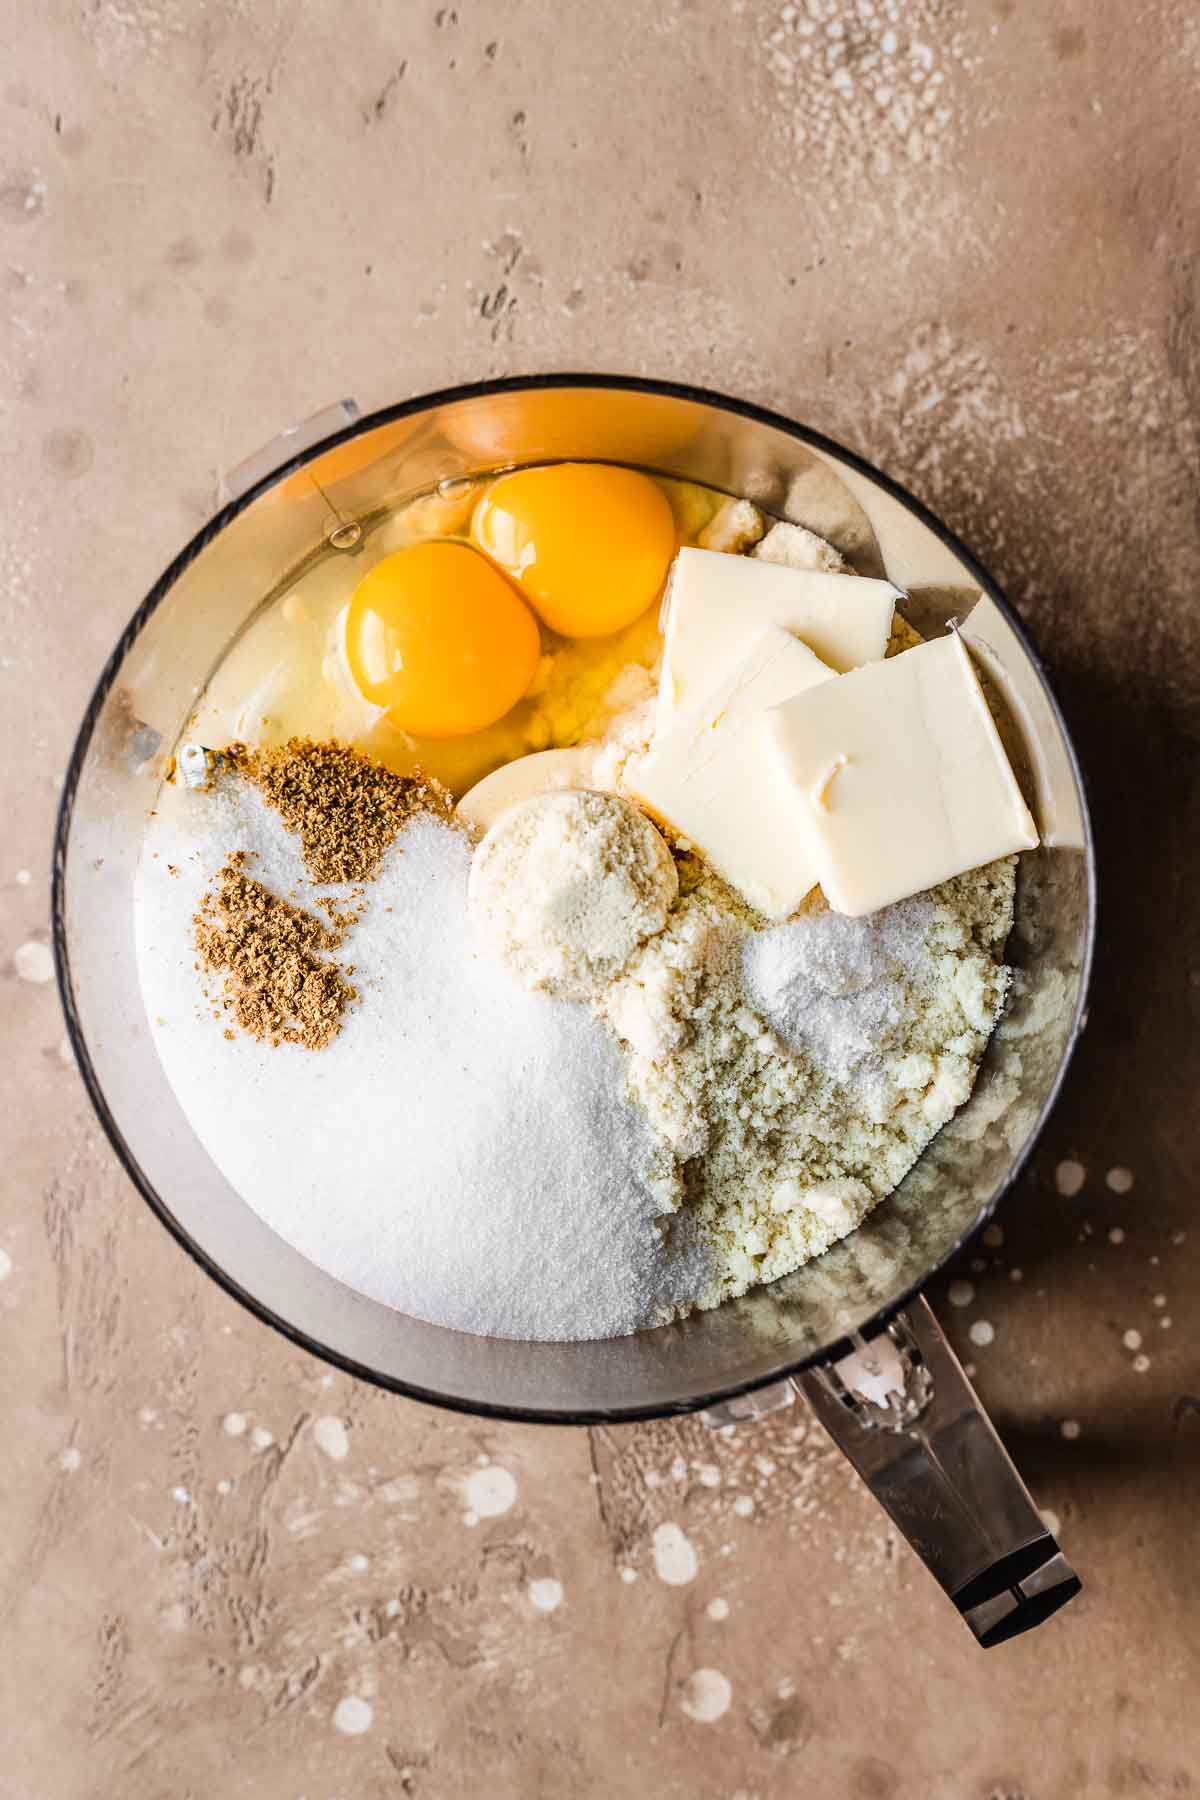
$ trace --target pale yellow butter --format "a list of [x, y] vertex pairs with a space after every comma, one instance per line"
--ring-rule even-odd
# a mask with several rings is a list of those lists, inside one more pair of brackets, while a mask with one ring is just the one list
[[680, 551], [673, 566], [667, 598], [663, 663], [658, 716], [660, 730], [674, 715], [699, 707], [737, 664], [754, 634], [768, 624], [781, 627], [800, 639], [834, 672], [845, 671], [885, 657], [898, 590], [886, 581], [813, 569], [800, 569], [772, 562], [688, 547]]
[[659, 731], [649, 752], [625, 770], [624, 790], [699, 851], [723, 878], [769, 919], [781, 919], [793, 912], [818, 879], [806, 836], [790, 818], [786, 785], [774, 759], [765, 754], [761, 722], [766, 710], [818, 683], [829, 682], [835, 673], [786, 629], [768, 624], [754, 639], [739, 665], [700, 706]]
[[789, 795], [789, 815], [806, 844], [829, 906], [848, 916], [862, 916], [1018, 850], [1036, 847], [1039, 837], [1012, 771], [968, 653], [955, 632], [883, 662], [851, 672], [778, 705], [759, 722]]
[[506, 810], [530, 798], [546, 791], [588, 786], [592, 757], [576, 747], [533, 752], [503, 765], [479, 781], [458, 801], [457, 815], [480, 833], [487, 831]]

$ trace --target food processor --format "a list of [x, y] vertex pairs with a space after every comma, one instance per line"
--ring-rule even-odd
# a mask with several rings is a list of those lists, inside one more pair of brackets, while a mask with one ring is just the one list
[[[164, 573], [121, 634], [83, 717], [63, 790], [54, 857], [53, 934], [68, 1031], [94, 1107], [131, 1180], [176, 1239], [232, 1296], [297, 1344], [356, 1376], [418, 1400], [482, 1415], [545, 1423], [621, 1422], [699, 1410], [712, 1426], [757, 1419], [804, 1396], [986, 1647], [1042, 1621], [1076, 1593], [1080, 1585], [1012, 1465], [920, 1291], [992, 1214], [1028, 1157], [1053, 1103], [1081, 1026], [1094, 933], [1095, 864], [1085, 799], [1072, 743], [1037, 655], [994, 582], [948, 530], [895, 482], [818, 433], [750, 404], [686, 386], [613, 376], [558, 375], [463, 385], [363, 415], [347, 400], [284, 434], [223, 481], [220, 509]], [[906, 593], [900, 610], [926, 637], [960, 629], [980, 670], [1041, 836], [1041, 847], [1020, 857], [1009, 961], [1015, 971], [1011, 1001], [990, 1042], [973, 1094], [896, 1190], [849, 1239], [797, 1273], [717, 1310], [626, 1338], [588, 1342], [520, 1342], [467, 1335], [390, 1310], [324, 1273], [273, 1233], [219, 1172], [195, 1136], [161, 1067], [145, 1015], [135, 953], [133, 888], [149, 812], [206, 683], [238, 635], [307, 569], [332, 556], [370, 560], [373, 529], [414, 496], [505, 469], [561, 459], [617, 462], [746, 497], [775, 517], [804, 524], [834, 544], [861, 574], [886, 575]]]

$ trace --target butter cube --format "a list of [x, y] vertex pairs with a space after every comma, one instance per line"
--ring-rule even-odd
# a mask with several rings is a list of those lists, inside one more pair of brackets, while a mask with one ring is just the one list
[[674, 715], [698, 708], [743, 657], [752, 638], [767, 625], [779, 626], [802, 640], [833, 671], [843, 671], [884, 658], [899, 590], [886, 581], [809, 569], [688, 547], [677, 553], [667, 595], [663, 668], [659, 694], [658, 724], [661, 729]]
[[701, 852], [716, 870], [755, 907], [772, 920], [789, 916], [817, 882], [817, 876], [806, 834], [789, 821], [786, 785], [774, 758], [766, 754], [761, 720], [768, 709], [818, 683], [829, 682], [834, 673], [802, 643], [778, 625], [769, 625], [752, 640], [749, 653], [703, 704], [658, 732], [648, 753], [625, 770], [624, 791]]
[[1037, 846], [1038, 835], [1014, 776], [966, 648], [955, 632], [883, 662], [862, 668], [783, 702], [766, 716], [762, 727], [790, 789], [792, 815], [805, 838], [825, 896], [832, 909], [852, 917], [865, 915], [1009, 853]]

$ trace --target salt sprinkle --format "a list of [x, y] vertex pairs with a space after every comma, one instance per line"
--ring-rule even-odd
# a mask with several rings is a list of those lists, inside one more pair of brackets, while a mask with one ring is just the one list
[[528, 1586], [528, 1593], [531, 1604], [539, 1611], [546, 1613], [552, 1612], [559, 1607], [563, 1599], [563, 1587], [558, 1580], [548, 1577], [533, 1579]]
[[738, 1495], [733, 1502], [733, 1510], [738, 1516], [745, 1517], [751, 1516], [755, 1509], [754, 1499], [748, 1495]]
[[1152, 1303], [1156, 1308], [1162, 1308], [1166, 1306], [1167, 1302], [1167, 1296], [1163, 1293], [1158, 1293], [1153, 1296]]
[[349, 1441], [345, 1426], [342, 1420], [334, 1415], [320, 1417], [313, 1426], [313, 1434], [314, 1440], [320, 1450], [331, 1459], [339, 1461], [346, 1458], [349, 1448]]
[[232, 1482], [226, 1478], [220, 1478], [216, 1484], [216, 1489], [218, 1493], [224, 1496], [229, 1494], [232, 1490]]
[[1161, 1329], [1170, 1329], [1172, 1325], [1172, 1320], [1170, 1316], [1163, 1316], [1159, 1322]]
[[1125, 1241], [1126, 1235], [1124, 1229], [1118, 1226], [1110, 1229], [1108, 1233], [1108, 1241], [1115, 1246], [1118, 1246]]
[[1073, 1197], [1081, 1191], [1086, 1181], [1086, 1171], [1084, 1165], [1077, 1160], [1068, 1158], [1058, 1162], [1055, 1172], [1055, 1183], [1058, 1193], [1065, 1197]]
[[242, 1435], [246, 1432], [248, 1424], [247, 1416], [239, 1412], [231, 1412], [225, 1416], [222, 1422], [223, 1429], [228, 1436], [235, 1437]]
[[666, 1585], [685, 1585], [695, 1578], [698, 1568], [698, 1558], [694, 1547], [677, 1522], [664, 1522], [657, 1526], [653, 1534], [652, 1545], [656, 1574]]
[[498, 1465], [490, 1465], [472, 1473], [465, 1482], [465, 1496], [469, 1510], [479, 1518], [500, 1516], [511, 1508], [517, 1497], [517, 1484], [510, 1471]]
[[80, 1450], [74, 1446], [68, 1446], [61, 1451], [58, 1458], [58, 1465], [65, 1472], [75, 1472], [81, 1465], [82, 1459]]
[[693, 1672], [683, 1684], [680, 1701], [681, 1708], [687, 1717], [698, 1723], [712, 1723], [722, 1717], [728, 1710], [731, 1703], [732, 1689], [730, 1682], [722, 1672], [709, 1668], [701, 1668]]
[[1123, 1335], [1123, 1341], [1124, 1347], [1132, 1351], [1140, 1350], [1143, 1342], [1142, 1335], [1137, 1329], [1128, 1329]]
[[722, 1597], [716, 1597], [709, 1602], [706, 1608], [707, 1617], [716, 1622], [721, 1622], [729, 1618], [730, 1610], [729, 1602]]
[[373, 1721], [373, 1710], [370, 1703], [358, 1696], [348, 1695], [339, 1701], [333, 1715], [334, 1728], [345, 1735], [361, 1735], [369, 1730]]
[[260, 1451], [264, 1450], [272, 1445], [275, 1441], [272, 1433], [264, 1427], [256, 1426], [251, 1434], [251, 1440], [254, 1447]]
[[18, 886], [29, 886], [33, 877], [28, 869], [22, 868], [16, 871], [15, 879]]
[[1024, 1271], [1019, 1267], [1013, 1267], [1009, 1272], [1009, 1278], [1011, 1282], [1016, 1283], [1022, 1282], [1024, 1278]]
[[1111, 1191], [1117, 1194], [1122, 1195], [1129, 1193], [1134, 1187], [1134, 1176], [1131, 1170], [1124, 1166], [1119, 1165], [1111, 1168], [1107, 1172], [1105, 1178], [1106, 1184]]
[[186, 1504], [190, 1502], [191, 1498], [189, 1491], [185, 1488], [181, 1486], [177, 1486], [170, 1491], [170, 1497], [178, 1503], [182, 1504]]
[[1134, 1371], [1140, 1374], [1148, 1371], [1151, 1365], [1150, 1358], [1144, 1354], [1140, 1354], [1135, 1356], [1131, 1365]]
[[973, 1343], [980, 1347], [986, 1347], [994, 1341], [995, 1333], [993, 1325], [988, 1320], [977, 1320], [971, 1324], [968, 1335]]
[[638, 1574], [636, 1570], [626, 1564], [620, 1568], [619, 1575], [622, 1582], [626, 1584], [632, 1584], [638, 1580]]
[[54, 961], [49, 945], [33, 940], [21, 944], [13, 954], [13, 968], [19, 978], [30, 983], [45, 984], [52, 980], [54, 973]]
[[11, 1273], [13, 1265], [11, 1258], [7, 1251], [0, 1248], [0, 1281], [6, 1280]]
[[346, 1557], [346, 1565], [352, 1572], [363, 1573], [369, 1569], [369, 1559], [364, 1553], [352, 1553]]
[[1060, 1424], [1060, 1433], [1063, 1438], [1069, 1441], [1077, 1440], [1081, 1435], [1082, 1429], [1080, 1422], [1074, 1419], [1065, 1419]]
[[947, 1297], [951, 1305], [960, 1308], [965, 1308], [973, 1302], [975, 1295], [974, 1285], [968, 1281], [959, 1279], [952, 1282], [948, 1289]]

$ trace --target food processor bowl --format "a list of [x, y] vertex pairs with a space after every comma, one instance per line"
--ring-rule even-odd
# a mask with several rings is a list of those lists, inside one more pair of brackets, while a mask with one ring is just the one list
[[[91, 1100], [133, 1183], [177, 1240], [230, 1294], [305, 1349], [395, 1392], [461, 1410], [531, 1421], [582, 1423], [639, 1419], [698, 1409], [718, 1424], [791, 1402], [798, 1383], [986, 1644], [1012, 1634], [1059, 1606], [1078, 1586], [989, 1427], [918, 1291], [989, 1217], [1027, 1158], [1055, 1097], [1081, 1024], [1094, 930], [1094, 857], [1083, 789], [1069, 736], [1036, 653], [993, 580], [942, 524], [894, 482], [822, 435], [751, 405], [688, 387], [636, 379], [568, 375], [477, 384], [414, 399], [364, 417], [346, 401], [283, 436], [224, 481], [222, 507], [161, 577], [121, 635], [86, 710], [64, 784], [54, 859], [54, 940], [68, 1029]], [[748, 497], [771, 514], [807, 525], [842, 549], [861, 574], [886, 574], [907, 593], [901, 610], [927, 636], [958, 625], [988, 680], [1007, 744], [1041, 831], [1042, 847], [1021, 857], [1009, 958], [1016, 972], [1011, 1003], [992, 1038], [973, 1094], [896, 1191], [851, 1237], [803, 1270], [745, 1298], [662, 1329], [602, 1342], [537, 1343], [478, 1338], [405, 1316], [339, 1283], [282, 1241], [228, 1184], [197, 1139], [159, 1062], [144, 1010], [135, 949], [133, 891], [149, 811], [198, 698], [235, 637], [304, 570], [327, 556], [369, 559], [372, 525], [417, 494], [506, 468], [557, 459], [617, 461]]]

